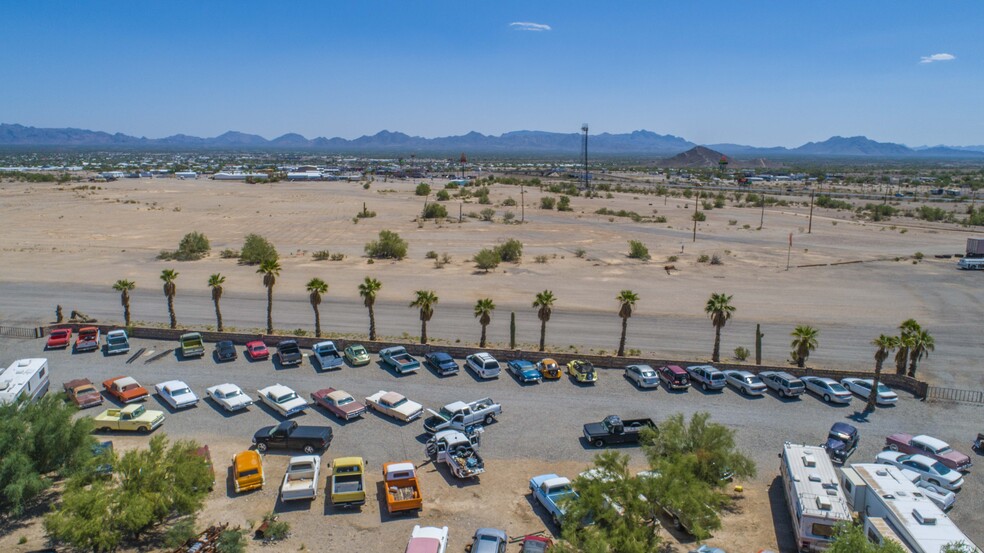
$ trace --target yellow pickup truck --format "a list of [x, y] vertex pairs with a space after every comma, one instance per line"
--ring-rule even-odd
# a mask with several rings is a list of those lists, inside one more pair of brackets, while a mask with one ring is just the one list
[[104, 431], [117, 430], [147, 432], [154, 430], [164, 422], [165, 416], [163, 411], [147, 410], [143, 404], [131, 404], [119, 409], [108, 409], [94, 417], [94, 427], [98, 430]]
[[254, 450], [245, 450], [233, 456], [232, 461], [232, 467], [235, 493], [240, 493], [260, 489], [265, 485], [265, 478], [260, 454]]
[[334, 507], [345, 508], [364, 505], [366, 500], [365, 485], [365, 460], [360, 457], [342, 457], [332, 460], [332, 468], [330, 498]]

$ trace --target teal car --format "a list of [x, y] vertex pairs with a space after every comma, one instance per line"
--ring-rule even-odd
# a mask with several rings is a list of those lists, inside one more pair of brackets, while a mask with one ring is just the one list
[[344, 357], [346, 361], [355, 366], [362, 366], [370, 363], [370, 359], [369, 354], [365, 348], [362, 345], [356, 344], [345, 348], [344, 353]]

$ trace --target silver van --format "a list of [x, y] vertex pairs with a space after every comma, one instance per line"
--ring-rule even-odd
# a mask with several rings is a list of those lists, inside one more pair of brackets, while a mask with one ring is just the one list
[[790, 374], [783, 371], [764, 371], [758, 375], [768, 388], [772, 389], [781, 397], [795, 397], [801, 395], [805, 392], [805, 386], [802, 380]]

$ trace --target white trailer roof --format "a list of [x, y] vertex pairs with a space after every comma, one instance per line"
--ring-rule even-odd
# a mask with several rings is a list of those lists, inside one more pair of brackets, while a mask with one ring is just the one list
[[787, 465], [793, 488], [801, 504], [801, 512], [806, 515], [837, 520], [849, 521], [852, 519], [850, 510], [833, 465], [825, 449], [815, 446], [786, 443], [784, 447], [784, 459]]

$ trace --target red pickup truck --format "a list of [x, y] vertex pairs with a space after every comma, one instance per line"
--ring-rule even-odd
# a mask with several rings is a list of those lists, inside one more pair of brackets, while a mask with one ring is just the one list
[[100, 329], [96, 327], [83, 327], [79, 329], [75, 344], [75, 352], [94, 351], [99, 350], [100, 344]]

